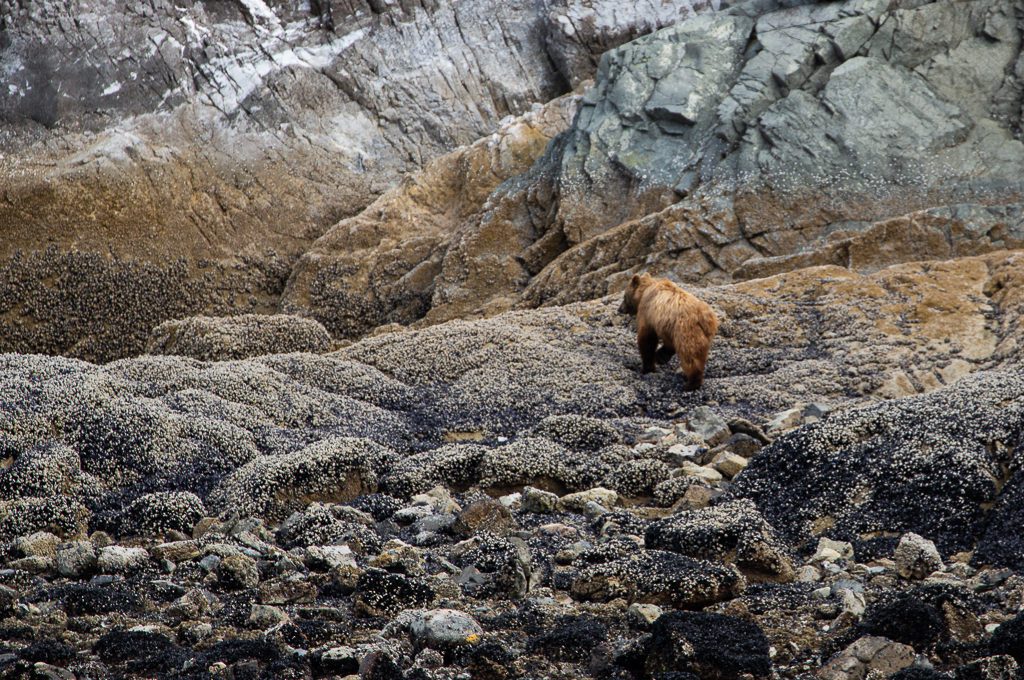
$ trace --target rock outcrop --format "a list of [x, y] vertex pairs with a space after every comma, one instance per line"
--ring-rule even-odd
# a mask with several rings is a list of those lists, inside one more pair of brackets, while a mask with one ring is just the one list
[[[0, 278], [4, 303], [0, 345], [6, 350], [58, 353], [103, 360], [140, 352], [152, 327], [167, 319], [191, 315], [272, 311], [276, 307], [291, 264], [329, 225], [362, 209], [403, 174], [442, 154], [492, 132], [500, 120], [563, 93], [567, 87], [545, 53], [546, 14], [534, 3], [324, 3], [300, 4], [259, 0], [180, 6], [163, 0], [127, 5], [106, 0], [81, 3], [5, 3], [0, 9], [4, 49], [0, 61], [6, 84], [0, 95], [0, 173], [5, 188], [0, 206]], [[113, 312], [91, 301], [115, 299]]]
[[[747, 3], [690, 17], [606, 52], [572, 124], [528, 170], [496, 187], [478, 213], [465, 218], [446, 242], [407, 263], [390, 279], [396, 281], [418, 263], [434, 272], [431, 297], [418, 297], [416, 313], [429, 323], [508, 309], [589, 299], [620, 289], [626, 276], [641, 269], [706, 284], [763, 276], [817, 264], [833, 264], [868, 272], [896, 262], [953, 257], [1022, 245], [1020, 168], [1024, 162], [1021, 137], [1020, 16], [1010, 0], [977, 0], [967, 3], [910, 5], [853, 1], [780, 8], [772, 3]], [[555, 21], [573, 32], [574, 10], [555, 10]], [[584, 12], [598, 28], [607, 5], [598, 3]], [[285, 296], [288, 311], [297, 311], [309, 301], [301, 294]], [[322, 320], [338, 310], [313, 304], [304, 312]]]

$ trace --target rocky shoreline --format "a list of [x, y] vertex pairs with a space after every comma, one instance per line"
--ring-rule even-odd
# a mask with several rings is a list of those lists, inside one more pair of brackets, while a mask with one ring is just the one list
[[[870, 373], [841, 370], [850, 341], [830, 357], [824, 339], [835, 322], [870, 348], [885, 337], [873, 323], [851, 326], [850, 314], [815, 314], [793, 274], [703, 291], [725, 318], [701, 392], [685, 394], [672, 367], [641, 377], [631, 331], [612, 299], [376, 335], [331, 353], [264, 354], [278, 339], [320, 341], [309, 320], [295, 320], [308, 336], [281, 334], [289, 320], [199, 320], [154, 333], [167, 356], [144, 356], [99, 366], [71, 359], [21, 355], [0, 357], [0, 450], [8, 464], [0, 473], [2, 673], [10, 677], [120, 677], [607, 678], [874, 677], [1011, 678], [1021, 653], [1024, 544], [1018, 534], [1020, 476], [1015, 462], [1024, 429], [1024, 375], [1013, 351], [968, 357], [949, 331], [946, 363], [915, 349], [929, 321], [902, 337], [904, 350], [881, 353]], [[878, 301], [931, 306], [946, 299], [941, 327], [952, 330], [963, 279], [938, 297], [934, 262], [887, 269], [860, 281], [850, 303], [881, 282]], [[1017, 299], [992, 295], [982, 311], [959, 307], [966, 348], [990, 333], [989, 348], [1007, 347], [1019, 337]], [[1011, 281], [1018, 259], [1010, 252], [979, 259], [986, 277]], [[785, 293], [773, 302], [774, 326], [757, 306], [765, 289], [792, 291], [804, 304], [787, 311]], [[947, 381], [946, 386], [895, 394], [896, 376]], [[837, 267], [804, 270], [820, 291], [836, 284]], [[819, 311], [843, 310], [835, 289], [819, 297]], [[208, 362], [173, 354], [191, 352], [249, 358]], [[819, 334], [800, 336], [804, 314]], [[970, 367], [949, 372], [957, 356]]]
[[[144, 2], [0, 0], [0, 428], [0, 678], [492, 679], [711, 680], [1016, 680], [1024, 659], [1024, 250], [1024, 9], [1018, 0], [488, 0]], [[623, 285], [639, 271], [677, 279], [713, 307], [721, 322], [701, 390], [687, 393], [674, 363], [643, 376], [630, 320], [615, 312]]]

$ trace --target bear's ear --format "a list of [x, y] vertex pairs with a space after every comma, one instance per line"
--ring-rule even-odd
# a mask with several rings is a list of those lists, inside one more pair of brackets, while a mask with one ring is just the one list
[[641, 278], [639, 274], [634, 274], [631, 281], [631, 285], [633, 286], [637, 286], [641, 283]]

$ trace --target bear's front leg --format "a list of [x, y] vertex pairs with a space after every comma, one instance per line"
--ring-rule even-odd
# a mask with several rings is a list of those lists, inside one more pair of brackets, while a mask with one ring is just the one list
[[638, 347], [642, 362], [642, 373], [646, 374], [654, 371], [655, 367], [658, 341], [658, 337], [655, 331], [643, 325], [638, 325]]

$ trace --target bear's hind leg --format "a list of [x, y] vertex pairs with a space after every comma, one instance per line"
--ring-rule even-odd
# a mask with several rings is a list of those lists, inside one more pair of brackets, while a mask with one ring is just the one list
[[675, 350], [671, 345], [665, 344], [658, 349], [655, 354], [655, 360], [657, 364], [664, 364], [669, 362], [676, 354]]

